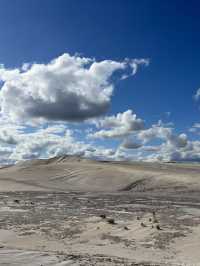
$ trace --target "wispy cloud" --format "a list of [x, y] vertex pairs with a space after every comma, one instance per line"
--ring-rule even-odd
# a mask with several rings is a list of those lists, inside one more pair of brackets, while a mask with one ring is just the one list
[[199, 100], [200, 96], [200, 88], [198, 88], [194, 96], [194, 98], [197, 102]]

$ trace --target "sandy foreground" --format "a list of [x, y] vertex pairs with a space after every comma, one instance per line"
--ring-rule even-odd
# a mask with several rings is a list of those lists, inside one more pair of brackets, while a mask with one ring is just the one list
[[129, 163], [96, 162], [72, 157], [61, 157], [48, 160], [37, 160], [20, 164], [0, 170], [0, 265], [27, 266], [39, 266], [54, 265], [58, 266], [71, 265], [184, 265], [200, 265], [200, 169], [199, 165], [179, 164]]

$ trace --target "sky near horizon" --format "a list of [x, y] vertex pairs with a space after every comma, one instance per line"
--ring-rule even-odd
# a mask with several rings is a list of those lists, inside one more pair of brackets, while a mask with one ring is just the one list
[[46, 158], [66, 154], [81, 155], [87, 157], [114, 160], [129, 160], [200, 161], [200, 77], [199, 73], [200, 51], [200, 18], [199, 14], [200, 6], [199, 1], [165, 0], [102, 0], [58, 0], [0, 0], [0, 107], [0, 164], [13, 163], [17, 161], [35, 158]]

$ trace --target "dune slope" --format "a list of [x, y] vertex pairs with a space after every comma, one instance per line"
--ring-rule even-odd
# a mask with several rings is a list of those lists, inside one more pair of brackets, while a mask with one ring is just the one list
[[35, 191], [42, 190], [67, 191], [73, 190], [82, 191], [99, 191], [103, 192], [130, 191], [146, 191], [166, 189], [200, 189], [200, 165], [184, 164], [151, 163], [135, 162], [131, 163], [123, 162], [112, 162], [94, 161], [71, 156], [64, 156], [43, 160], [34, 160], [22, 162], [10, 167], [0, 169], [0, 191], [22, 191], [31, 190]]

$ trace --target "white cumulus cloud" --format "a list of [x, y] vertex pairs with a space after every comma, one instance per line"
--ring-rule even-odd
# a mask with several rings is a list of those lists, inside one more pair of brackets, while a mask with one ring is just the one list
[[135, 74], [139, 65], [148, 65], [148, 60], [144, 59], [125, 60], [120, 62], [111, 60], [106, 60], [98, 62], [94, 59], [70, 55], [66, 53], [46, 64], [24, 64], [20, 69], [6, 69], [2, 64], [0, 70], [0, 79], [3, 83], [0, 93], [0, 102], [1, 114], [8, 117], [14, 121], [20, 120], [26, 122], [30, 119], [38, 120], [63, 121], [82, 121], [91, 118], [103, 115], [109, 108], [114, 87], [114, 85], [111, 78], [114, 72], [119, 71], [121, 75], [131, 75]]
[[94, 133], [89, 135], [90, 137], [95, 138], [119, 138], [127, 136], [136, 131], [142, 130], [144, 127], [144, 122], [142, 119], [138, 118], [136, 114], [134, 114], [132, 110], [128, 110], [122, 113], [118, 113], [117, 115], [110, 116], [107, 116], [103, 119], [101, 119], [96, 122], [97, 126], [97, 127], [104, 128]]

